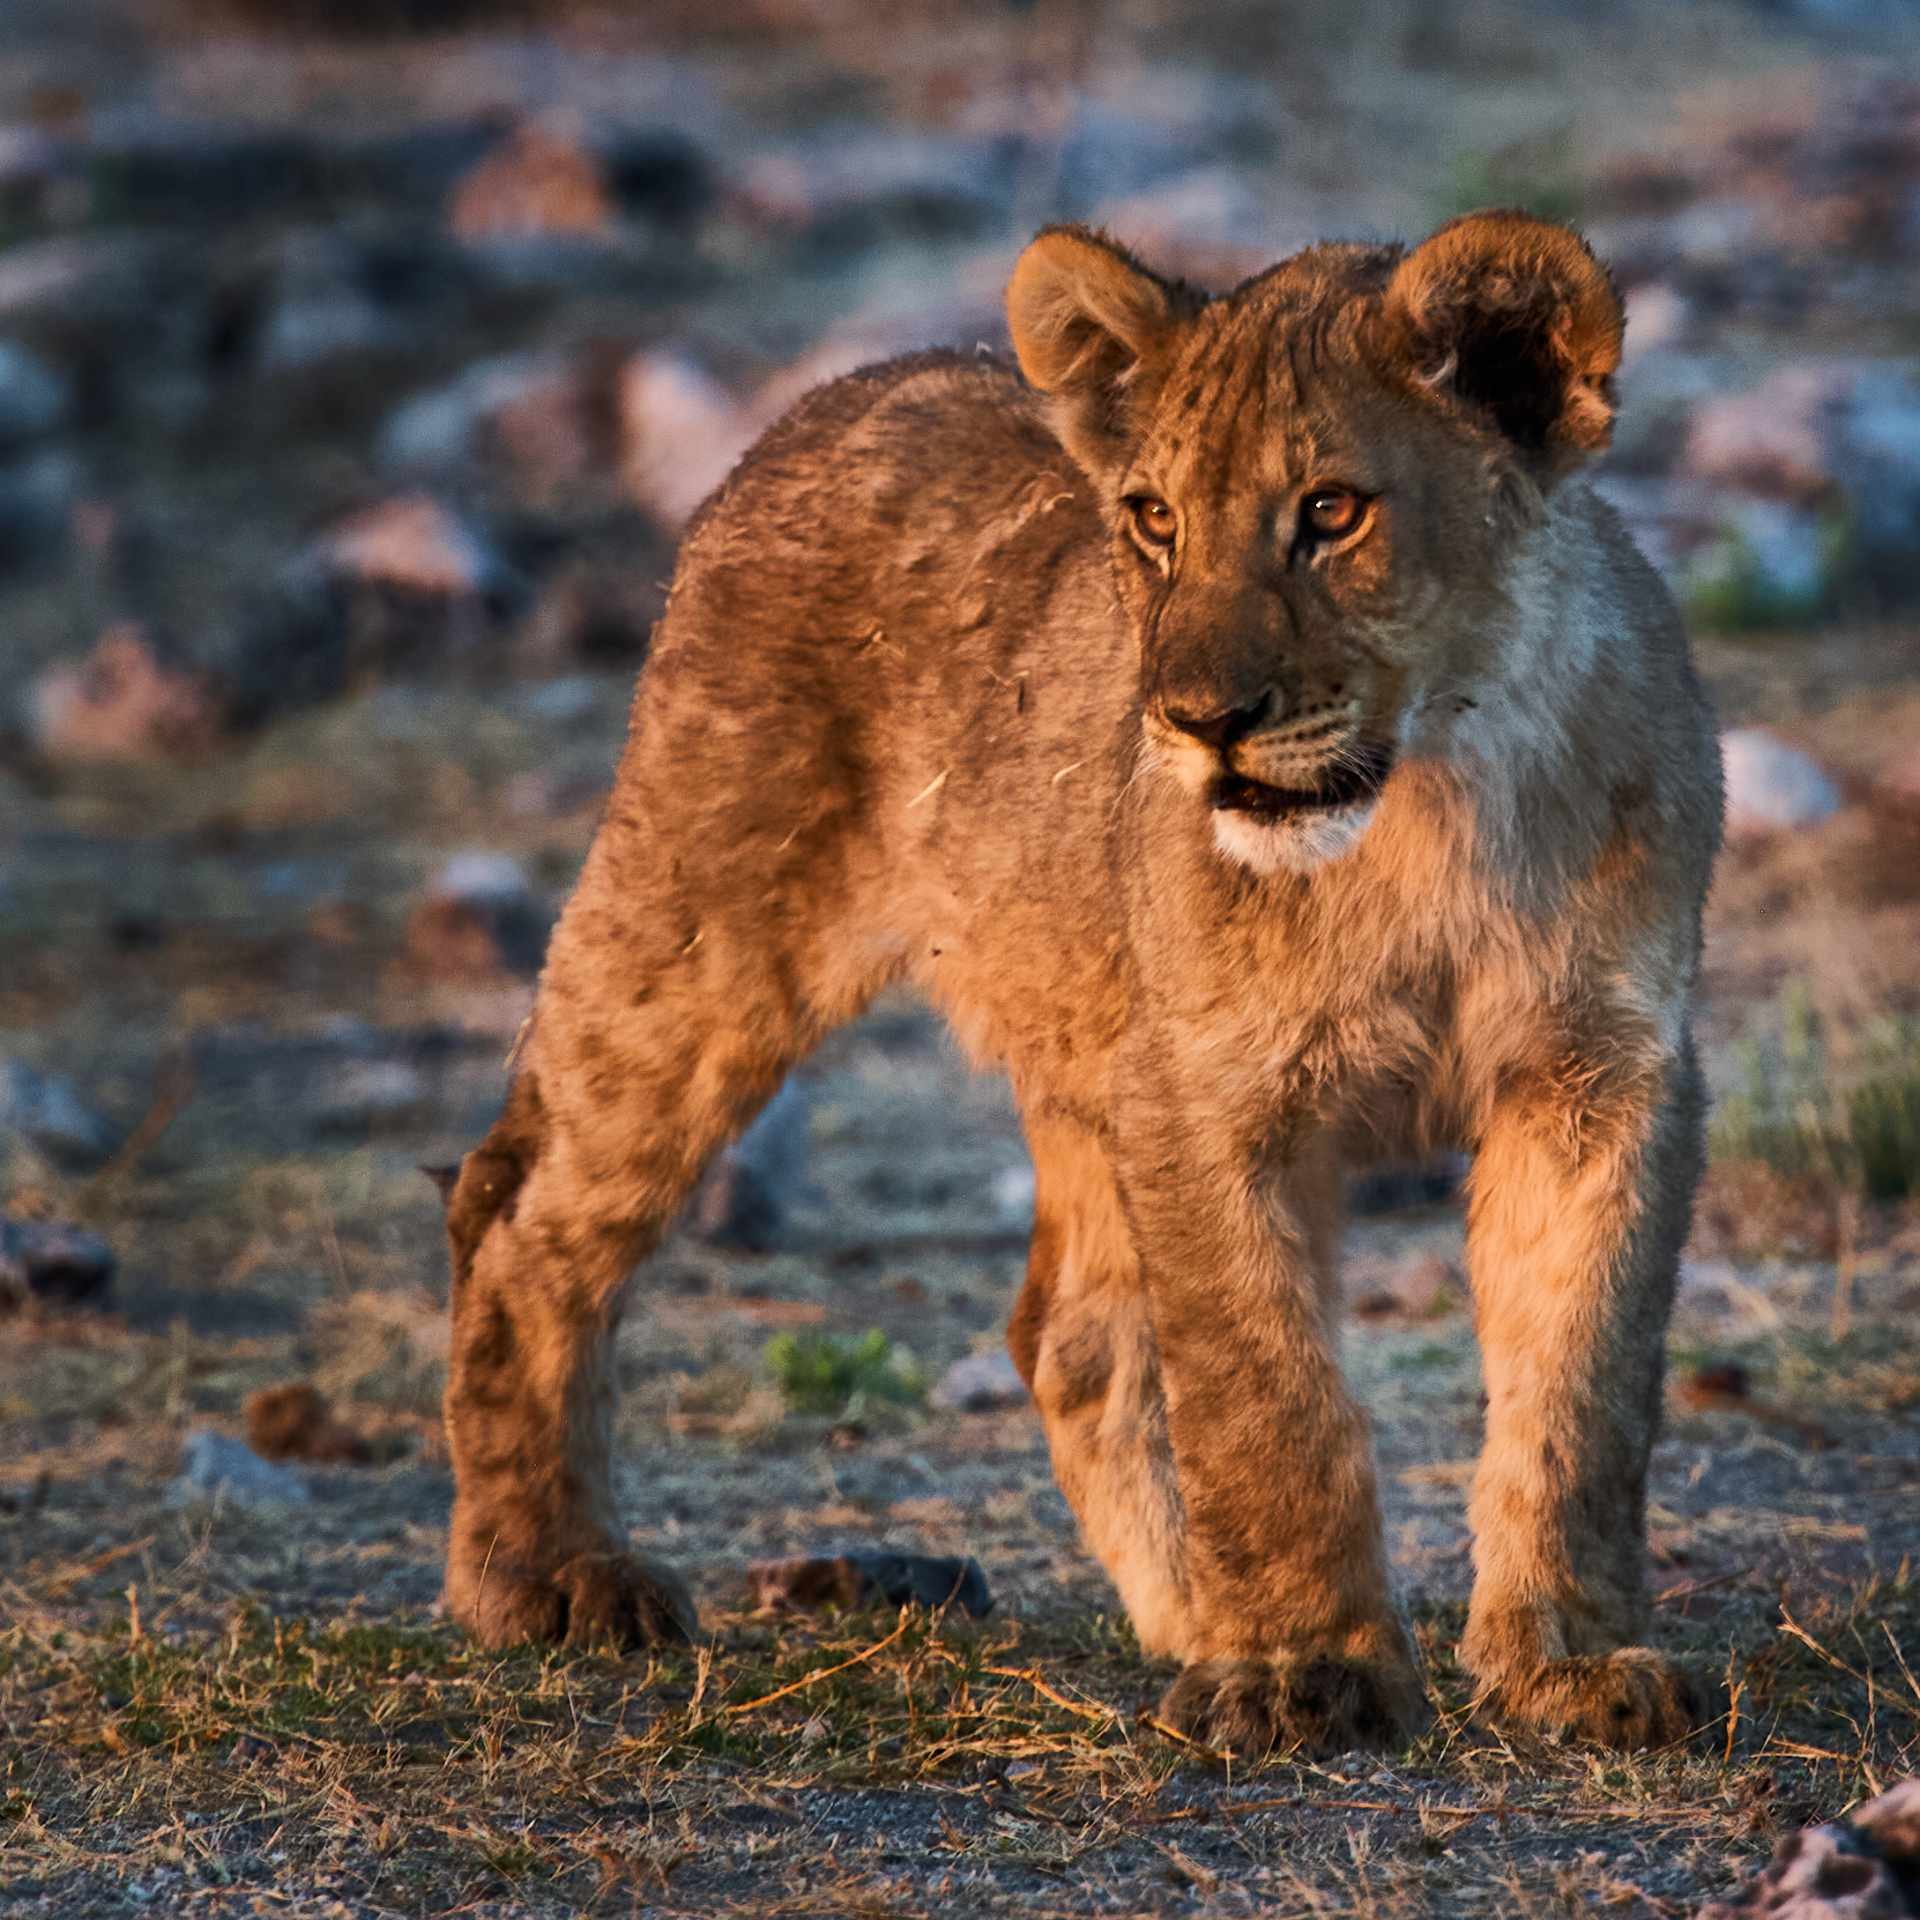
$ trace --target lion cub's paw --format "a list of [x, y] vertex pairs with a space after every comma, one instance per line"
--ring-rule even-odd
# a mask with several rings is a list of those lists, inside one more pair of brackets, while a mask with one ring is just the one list
[[1422, 1693], [1412, 1670], [1322, 1657], [1288, 1662], [1233, 1658], [1204, 1659], [1185, 1668], [1162, 1697], [1157, 1716], [1178, 1732], [1204, 1745], [1252, 1758], [1296, 1746], [1316, 1754], [1396, 1745], [1413, 1731], [1422, 1717]]
[[1699, 1691], [1685, 1669], [1666, 1655], [1644, 1647], [1627, 1647], [1610, 1654], [1553, 1661], [1520, 1677], [1496, 1683], [1484, 1696], [1481, 1710], [1494, 1719], [1623, 1751], [1659, 1748], [1684, 1739], [1701, 1726], [1704, 1715]]
[[501, 1646], [537, 1641], [580, 1646], [611, 1644], [624, 1650], [691, 1640], [698, 1631], [698, 1615], [684, 1585], [670, 1570], [624, 1552], [581, 1552], [541, 1575], [493, 1561], [476, 1571], [450, 1609], [484, 1646]]

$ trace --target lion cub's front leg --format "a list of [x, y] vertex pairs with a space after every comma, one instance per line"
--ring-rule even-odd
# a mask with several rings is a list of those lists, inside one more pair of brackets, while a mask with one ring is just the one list
[[1659, 1417], [1667, 1320], [1700, 1159], [1701, 1092], [1690, 1047], [1664, 1062], [1626, 1034], [1588, 1067], [1515, 1077], [1482, 1135], [1472, 1182], [1468, 1245], [1488, 1402], [1486, 1439], [1471, 1501], [1477, 1574], [1463, 1655], [1495, 1717], [1622, 1748], [1660, 1746], [1687, 1735], [1700, 1718], [1692, 1686], [1675, 1661], [1645, 1646], [1644, 1510], [1647, 1467]]
[[1178, 1653], [1186, 1664], [1160, 1703], [1163, 1719], [1203, 1743], [1255, 1754], [1300, 1743], [1318, 1752], [1390, 1744], [1424, 1717], [1424, 1694], [1409, 1638], [1390, 1597], [1366, 1418], [1343, 1386], [1333, 1350], [1329, 1268], [1339, 1203], [1332, 1154], [1318, 1147], [1282, 1173], [1261, 1166], [1234, 1143], [1206, 1141], [1210, 1117], [1197, 1105], [1189, 1115], [1159, 1110], [1143, 1153], [1122, 1156], [1122, 1176], [1160, 1361], [1167, 1433], [1182, 1512], [1186, 1606]]

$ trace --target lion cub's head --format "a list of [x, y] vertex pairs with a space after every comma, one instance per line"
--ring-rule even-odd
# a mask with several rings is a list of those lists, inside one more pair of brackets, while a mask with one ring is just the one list
[[1370, 823], [1375, 798], [1402, 754], [1443, 751], [1447, 724], [1496, 666], [1515, 547], [1557, 481], [1608, 439], [1622, 312], [1605, 272], [1573, 232], [1515, 212], [1458, 219], [1412, 250], [1339, 245], [1311, 248], [1218, 299], [1156, 276], [1106, 239], [1075, 227], [1045, 230], [1020, 257], [1007, 294], [1011, 331], [1024, 375], [1050, 399], [1056, 432], [1099, 489], [1120, 593], [1139, 636], [1149, 738], [1179, 780], [1210, 807], [1220, 848], [1259, 870], [1306, 870], [1351, 848]]

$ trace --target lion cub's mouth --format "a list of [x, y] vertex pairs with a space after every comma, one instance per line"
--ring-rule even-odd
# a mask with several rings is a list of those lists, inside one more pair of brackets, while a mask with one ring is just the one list
[[1328, 771], [1321, 785], [1314, 789], [1285, 788], [1266, 784], [1230, 771], [1215, 779], [1210, 802], [1214, 810], [1274, 818], [1317, 811], [1327, 811], [1369, 800], [1377, 794], [1392, 769], [1395, 756], [1393, 745], [1368, 743], [1359, 746]]

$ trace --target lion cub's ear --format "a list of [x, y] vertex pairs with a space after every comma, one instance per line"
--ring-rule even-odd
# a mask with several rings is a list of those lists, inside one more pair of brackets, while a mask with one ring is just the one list
[[1009, 328], [1021, 369], [1030, 383], [1052, 399], [1055, 430], [1079, 463], [1097, 477], [1125, 459], [1131, 421], [1157, 383], [1153, 373], [1180, 322], [1198, 309], [1199, 297], [1189, 287], [1154, 276], [1124, 249], [1085, 228], [1059, 227], [1046, 229], [1024, 250], [1014, 270], [1006, 295]]
[[1543, 482], [1556, 479], [1609, 442], [1614, 412], [1612, 379], [1621, 358], [1624, 312], [1606, 271], [1577, 233], [1517, 211], [1482, 211], [1454, 220], [1404, 257], [1392, 275], [1384, 299], [1392, 352], [1420, 384], [1483, 411], [1520, 450]]

